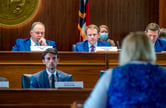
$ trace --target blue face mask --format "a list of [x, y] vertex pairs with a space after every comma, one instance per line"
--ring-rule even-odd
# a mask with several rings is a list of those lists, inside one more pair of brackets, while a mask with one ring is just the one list
[[100, 33], [100, 37], [102, 40], [106, 40], [108, 37], [108, 33]]

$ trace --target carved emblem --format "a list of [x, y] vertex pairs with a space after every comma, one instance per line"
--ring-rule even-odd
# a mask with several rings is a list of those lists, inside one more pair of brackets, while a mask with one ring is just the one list
[[30, 19], [34, 15], [37, 10], [37, 9], [39, 6], [39, 4], [40, 0], [0, 0], [0, 25], [6, 26], [10, 27], [8, 26], [16, 26], [24, 23]]

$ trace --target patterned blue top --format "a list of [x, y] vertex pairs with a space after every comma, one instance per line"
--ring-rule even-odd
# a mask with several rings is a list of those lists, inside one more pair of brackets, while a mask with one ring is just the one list
[[114, 68], [112, 72], [112, 79], [109, 86], [107, 94], [107, 108], [166, 108], [166, 70], [162, 68], [162, 67], [158, 65], [154, 65], [149, 63], [145, 64], [128, 64]]

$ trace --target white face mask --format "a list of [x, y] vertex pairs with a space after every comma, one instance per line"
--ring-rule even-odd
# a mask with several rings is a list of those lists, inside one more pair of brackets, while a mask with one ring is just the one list
[[100, 37], [102, 40], [106, 40], [108, 37], [108, 33], [100, 33]]

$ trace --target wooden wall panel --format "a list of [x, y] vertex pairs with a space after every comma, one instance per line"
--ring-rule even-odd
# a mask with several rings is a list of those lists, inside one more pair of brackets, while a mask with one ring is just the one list
[[166, 17], [166, 13], [165, 15], [166, 11], [166, 6], [165, 8], [166, 1], [164, 0], [159, 0], [159, 23], [160, 27], [166, 28], [166, 19], [165, 21]]
[[28, 38], [30, 37], [29, 32], [31, 25], [34, 21], [40, 21], [44, 23], [46, 27], [46, 38], [55, 41], [57, 44], [58, 50], [62, 51], [65, 50], [71, 50], [71, 45], [77, 42], [79, 39], [78, 35], [79, 33], [77, 29], [78, 19], [79, 0], [41, 0], [41, 5], [39, 11], [32, 21], [31, 21], [27, 24], [23, 26], [14, 28], [0, 28], [0, 36], [1, 34], [0, 41], [0, 50], [3, 51], [11, 50], [13, 45], [15, 44], [15, 40], [18, 38]]
[[[11, 50], [13, 45], [15, 44], [15, 40], [18, 38], [28, 38], [29, 36], [29, 32], [32, 22], [37, 21], [42, 21], [46, 26], [46, 37], [51, 40], [56, 41], [58, 50], [61, 51], [71, 51], [71, 46], [79, 40], [79, 33], [77, 29], [78, 19], [79, 0], [40, 0], [42, 1], [41, 6], [38, 13], [37, 14], [29, 23], [23, 26], [15, 28], [8, 29], [6, 28], [0, 28], [0, 50], [3, 51]], [[150, 22], [157, 22], [158, 24], [159, 18], [159, 0], [89, 0], [90, 4], [90, 15], [91, 23], [93, 23], [97, 25], [104, 24], [105, 24], [111, 27], [111, 38], [115, 40], [116, 41], [121, 41], [124, 37], [127, 34], [131, 31], [137, 31], [144, 30], [145, 26]]]
[[154, 22], [158, 23], [158, 4], [159, 6], [158, 0], [90, 0], [90, 6], [91, 20], [92, 18], [91, 23], [98, 24], [96, 25], [107, 24], [110, 28], [111, 26], [111, 38], [115, 40], [116, 41], [122, 40], [126, 34], [127, 34], [132, 31], [143, 31], [146, 25], [150, 22]]

